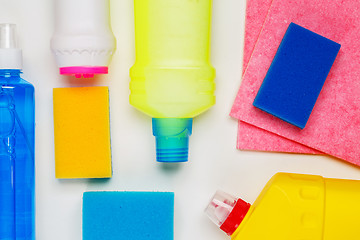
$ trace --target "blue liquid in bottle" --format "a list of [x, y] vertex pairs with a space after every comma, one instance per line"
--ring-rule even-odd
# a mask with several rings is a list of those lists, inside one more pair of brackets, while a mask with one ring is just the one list
[[16, 48], [15, 35], [15, 25], [9, 24], [0, 24], [0, 240], [35, 240], [35, 196], [34, 141], [34, 130], [35, 126], [34, 117], [34, 87], [20, 77], [21, 71], [21, 50]]

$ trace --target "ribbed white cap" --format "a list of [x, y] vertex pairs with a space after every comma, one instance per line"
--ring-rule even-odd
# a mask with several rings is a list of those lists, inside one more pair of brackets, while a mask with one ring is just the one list
[[55, 15], [55, 30], [51, 42], [51, 49], [55, 56], [57, 64], [59, 68], [67, 67], [94, 66], [108, 66], [116, 47], [116, 41], [111, 29], [110, 18], [110, 0], [54, 0], [56, 10]]
[[11, 24], [5, 23], [7, 24], [0, 24], [0, 69], [22, 69], [22, 50], [18, 48], [17, 43], [16, 30], [16, 26], [15, 24]]

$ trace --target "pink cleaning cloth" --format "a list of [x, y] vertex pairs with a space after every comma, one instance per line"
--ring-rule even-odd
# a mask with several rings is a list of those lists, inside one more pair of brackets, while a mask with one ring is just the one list
[[254, 49], [259, 36], [268, 13], [273, 0], [247, 0], [246, 7], [245, 31], [244, 43], [243, 64], [243, 75], [250, 59], [252, 53]]
[[[308, 0], [294, 1], [274, 0], [261, 32], [256, 46], [244, 76], [243, 81], [234, 104], [231, 114], [234, 117], [261, 128], [305, 145], [355, 164], [360, 164], [360, 150], [359, 146], [360, 140], [360, 82], [356, 81], [360, 76], [359, 59], [360, 39], [360, 25], [358, 21], [360, 14], [358, 10], [360, 4], [356, 1], [330, 0]], [[253, 107], [252, 103], [272, 61], [279, 45], [290, 22], [293, 22], [330, 39], [341, 44], [342, 47], [327, 79], [305, 129], [297, 128]]]
[[290, 140], [280, 136], [257, 127], [247, 123], [239, 120], [238, 129], [238, 133], [237, 148], [243, 150], [267, 151], [276, 152], [298, 153], [309, 154], [324, 154], [316, 150]]
[[[237, 149], [248, 150], [268, 151], [283, 152], [319, 154], [320, 152], [300, 144], [254, 126], [239, 120], [238, 124], [237, 145]], [[273, 0], [247, 0], [246, 13], [245, 36], [243, 62], [243, 73], [244, 73], [259, 36]]]

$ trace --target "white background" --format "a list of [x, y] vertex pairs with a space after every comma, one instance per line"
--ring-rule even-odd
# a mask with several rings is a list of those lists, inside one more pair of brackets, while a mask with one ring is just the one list
[[[129, 90], [129, 78], [128, 71], [134, 62], [134, 41], [133, 0], [111, 0], [111, 14], [113, 31], [117, 39], [117, 49], [110, 67], [110, 74], [91, 81], [59, 76], [49, 45], [54, 23], [53, 0], [0, 0], [0, 22], [9, 22], [17, 24], [24, 57], [24, 78], [35, 85], [36, 93], [36, 232], [37, 240], [81, 240], [81, 224], [82, 192], [89, 190], [118, 190], [175, 191], [175, 240], [224, 240], [229, 238], [209, 220], [203, 212], [209, 200], [218, 188], [252, 203], [271, 176], [280, 171], [317, 174], [329, 177], [360, 179], [360, 169], [339, 160], [326, 156], [320, 156], [242, 151], [236, 149], [237, 121], [228, 116], [233, 101], [240, 85], [246, 0], [214, 0], [213, 7], [212, 48], [212, 62], [217, 71], [216, 83], [217, 104], [208, 111], [195, 119], [193, 134], [190, 139], [190, 147], [189, 162], [168, 169], [155, 161], [155, 141], [151, 131], [151, 118], [134, 109], [128, 102]], [[110, 88], [110, 106], [113, 178], [109, 180], [59, 180], [55, 178], [54, 159], [52, 97], [52, 89], [56, 87], [81, 86], [104, 85]]]

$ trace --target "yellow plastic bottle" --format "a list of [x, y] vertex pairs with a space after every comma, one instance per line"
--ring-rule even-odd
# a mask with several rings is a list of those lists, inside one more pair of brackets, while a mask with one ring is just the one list
[[210, 33], [212, 0], [134, 0], [135, 14], [135, 34], [136, 62], [130, 70], [131, 81], [130, 86], [130, 103], [135, 107], [153, 118], [153, 133], [156, 138], [157, 152], [157, 160], [161, 162], [183, 162], [188, 160], [188, 139], [192, 131], [192, 118], [207, 110], [215, 103], [214, 91], [215, 87], [214, 83], [215, 71], [210, 62]]
[[234, 240], [349, 240], [360, 240], [360, 181], [324, 178], [319, 176], [283, 173], [278, 173], [269, 181], [255, 202], [251, 207], [248, 203], [222, 192], [217, 192], [206, 210], [207, 215], [223, 230]]

